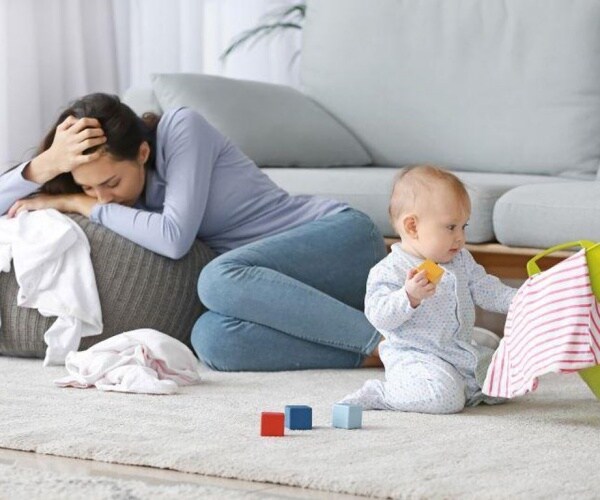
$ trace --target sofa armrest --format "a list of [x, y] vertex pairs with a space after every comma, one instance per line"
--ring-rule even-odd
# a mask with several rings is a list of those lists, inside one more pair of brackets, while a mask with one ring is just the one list
[[196, 110], [221, 132], [228, 137], [248, 156], [260, 166], [298, 166], [309, 167], [351, 165], [366, 165], [371, 163], [371, 157], [349, 130], [314, 101], [297, 90], [286, 86], [197, 74], [157, 74], [152, 77], [153, 90], [160, 107], [164, 110], [185, 106]]

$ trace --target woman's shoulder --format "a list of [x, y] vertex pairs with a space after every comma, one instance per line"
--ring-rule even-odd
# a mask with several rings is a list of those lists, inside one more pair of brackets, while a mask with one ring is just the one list
[[188, 107], [181, 107], [168, 110], [161, 116], [158, 126], [158, 133], [165, 133], [174, 130], [194, 128], [209, 128], [214, 129], [206, 119], [198, 112]]
[[227, 139], [199, 113], [191, 108], [185, 107], [179, 107], [167, 111], [162, 115], [157, 128], [157, 144], [159, 149], [168, 149], [172, 146], [177, 147], [181, 145], [187, 147], [191, 143], [205, 148], [211, 146], [222, 147]]

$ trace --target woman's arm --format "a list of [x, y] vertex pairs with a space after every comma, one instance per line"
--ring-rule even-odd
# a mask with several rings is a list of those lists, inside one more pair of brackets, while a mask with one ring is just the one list
[[22, 171], [22, 176], [27, 180], [42, 185], [62, 173], [53, 162], [48, 151], [44, 151], [28, 163]]
[[16, 217], [21, 211], [29, 211], [45, 209], [55, 209], [64, 213], [77, 213], [89, 217], [94, 206], [98, 203], [97, 199], [82, 193], [77, 194], [60, 194], [56, 195], [46, 194], [38, 194], [28, 198], [17, 200], [9, 209], [7, 213], [9, 218]]
[[191, 248], [203, 219], [207, 203], [213, 170], [226, 139], [199, 114], [191, 110], [183, 108], [163, 116], [159, 129], [157, 158], [161, 156], [166, 165], [166, 182], [164, 206], [161, 213], [146, 211], [113, 203], [94, 206], [90, 216], [91, 220], [102, 225], [142, 246], [162, 255], [175, 259], [183, 257]]
[[0, 176], [0, 215], [6, 214], [9, 208], [19, 199], [26, 197], [39, 190], [41, 186], [37, 183], [28, 179], [23, 175], [23, 171], [28, 167], [30, 162], [26, 162], [6, 172]]
[[79, 119], [70, 116], [57, 126], [51, 147], [41, 153], [29, 162], [24, 163], [0, 176], [0, 214], [4, 214], [20, 200], [38, 191], [44, 183], [65, 172], [69, 172], [76, 167], [98, 159], [101, 154], [100, 150], [90, 154], [82, 154], [86, 149], [103, 144], [106, 140], [98, 120], [91, 118], [83, 118]]

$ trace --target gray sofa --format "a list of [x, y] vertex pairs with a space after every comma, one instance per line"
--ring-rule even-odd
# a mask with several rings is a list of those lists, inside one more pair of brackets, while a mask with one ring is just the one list
[[[309, 0], [302, 52], [302, 92], [283, 86], [190, 74], [154, 75], [151, 88], [131, 88], [123, 98], [139, 113], [183, 106], [193, 107], [233, 141], [282, 187], [295, 194], [308, 193], [341, 199], [369, 214], [386, 236], [393, 236], [386, 212], [392, 177], [399, 166], [429, 161], [453, 170], [466, 182], [474, 206], [467, 237], [470, 243], [497, 241], [505, 245], [541, 248], [576, 239], [600, 240], [600, 0], [588, 0]], [[154, 254], [85, 219], [78, 219], [90, 241], [106, 329], [102, 336], [84, 340], [82, 347], [127, 329], [152, 326], [186, 342], [202, 307], [196, 296], [196, 281], [200, 270], [213, 254], [199, 241], [185, 259], [175, 262]], [[17, 308], [14, 274], [0, 273], [0, 353], [44, 357], [43, 333], [54, 319], [41, 317], [37, 311]], [[501, 332], [501, 319], [494, 317], [478, 323]]]
[[434, 163], [455, 171], [468, 186], [474, 208], [467, 234], [469, 243], [497, 241], [504, 245], [541, 248], [576, 239], [600, 240], [600, 184], [597, 171], [600, 164], [600, 2], [594, 0], [402, 0], [309, 0], [303, 36], [301, 77], [302, 91], [282, 86], [193, 74], [155, 74], [151, 88], [131, 88], [123, 98], [139, 113], [186, 106], [196, 109], [233, 141], [282, 187], [295, 194], [308, 193], [341, 199], [371, 215], [385, 235], [393, 236], [387, 215], [387, 203], [393, 175], [398, 166], [425, 162]]

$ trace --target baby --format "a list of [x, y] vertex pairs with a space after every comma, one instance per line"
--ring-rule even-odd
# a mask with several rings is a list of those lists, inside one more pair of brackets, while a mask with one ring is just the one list
[[[494, 404], [504, 401], [482, 395], [481, 388], [494, 349], [473, 342], [475, 304], [487, 310], [506, 313], [517, 290], [503, 284], [499, 279], [486, 273], [465, 248], [465, 232], [471, 209], [469, 196], [463, 184], [455, 175], [434, 166], [423, 165], [401, 170], [395, 179], [389, 210], [392, 223], [402, 242], [392, 245], [392, 252], [369, 272], [364, 314], [384, 338], [379, 347], [379, 354], [385, 368], [386, 381], [368, 380], [361, 389], [345, 397], [341, 402], [359, 405], [365, 409], [381, 409], [438, 414], [459, 412], [465, 407], [482, 403]], [[428, 281], [426, 271], [415, 269], [426, 259], [437, 262], [444, 271], [438, 284]]]

